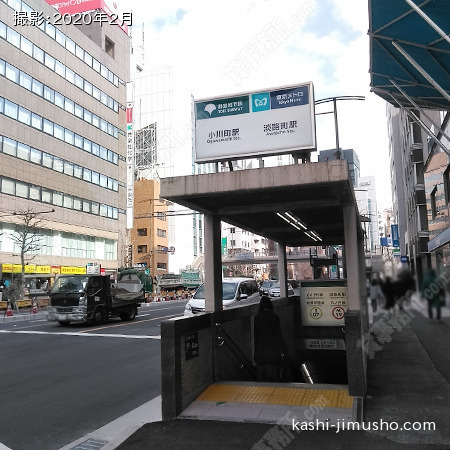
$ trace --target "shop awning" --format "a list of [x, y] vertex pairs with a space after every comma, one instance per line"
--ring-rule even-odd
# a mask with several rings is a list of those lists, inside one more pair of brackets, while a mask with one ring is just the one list
[[372, 91], [396, 107], [419, 107], [425, 109], [450, 110], [450, 0], [369, 0], [370, 71]]

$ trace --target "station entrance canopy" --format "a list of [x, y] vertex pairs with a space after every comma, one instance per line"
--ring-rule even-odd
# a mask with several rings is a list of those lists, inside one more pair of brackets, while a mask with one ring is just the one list
[[448, 0], [369, 0], [370, 71], [372, 91], [396, 107], [436, 110], [450, 110], [450, 10]]
[[227, 223], [288, 246], [294, 247], [343, 244], [345, 240], [345, 215], [342, 208], [349, 207], [357, 214], [357, 207], [346, 160], [334, 160], [325, 162], [301, 164], [180, 177], [161, 179], [161, 196], [198, 212], [217, 216]]

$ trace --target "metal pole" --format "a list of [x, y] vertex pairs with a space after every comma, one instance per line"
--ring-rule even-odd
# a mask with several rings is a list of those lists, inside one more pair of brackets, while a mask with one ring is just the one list
[[335, 128], [336, 148], [336, 159], [340, 159], [341, 153], [340, 155], [339, 138], [338, 126], [337, 107], [337, 100], [335, 96], [333, 99], [334, 112]]
[[390, 79], [390, 81], [402, 94], [415, 108], [419, 110], [421, 114], [425, 116], [431, 124], [433, 124], [436, 129], [449, 141], [450, 141], [450, 137], [444, 132], [436, 122], [435, 123], [431, 117], [427, 114], [425, 112], [419, 105], [415, 103], [413, 99], [409, 96], [408, 96], [404, 90], [397, 85], [394, 80]]
[[450, 102], [450, 96], [422, 67], [416, 62], [413, 57], [407, 53], [396, 41], [392, 41], [392, 44], [407, 60], [422, 76], [428, 80], [430, 84], [434, 86], [444, 97], [446, 99]]
[[391, 94], [389, 94], [394, 101], [398, 104], [400, 108], [406, 112], [410, 118], [417, 122], [422, 129], [425, 130], [432, 140], [434, 140], [437, 145], [442, 148], [447, 155], [450, 156], [450, 150], [441, 142], [439, 140], [429, 128], [413, 111], [407, 109]]
[[423, 18], [438, 34], [449, 43], [450, 43], [450, 38], [431, 18], [427, 15], [411, 0], [405, 0], [405, 2]]

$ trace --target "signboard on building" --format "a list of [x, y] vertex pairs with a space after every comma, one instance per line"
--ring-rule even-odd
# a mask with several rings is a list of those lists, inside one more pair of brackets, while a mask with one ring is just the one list
[[323, 281], [317, 282], [302, 282], [300, 289], [300, 298], [301, 322], [302, 326], [340, 326], [344, 324], [344, 315], [348, 308], [347, 295], [347, 287], [345, 281], [340, 282], [336, 281], [329, 282]]
[[86, 274], [92, 274], [96, 275], [97, 274], [101, 274], [101, 264], [97, 263], [93, 262], [95, 263], [87, 263], [86, 268]]
[[399, 247], [400, 245], [399, 241], [399, 237], [398, 224], [393, 224], [392, 226], [391, 224], [391, 229], [392, 243], [393, 247]]
[[[102, 10], [104, 17], [98, 17], [97, 20], [101, 25], [106, 24], [113, 26], [119, 26], [124, 32], [128, 34], [128, 26], [132, 24], [132, 16], [131, 12], [124, 12], [119, 10], [116, 2], [113, 2], [113, 10], [106, 4], [105, 0], [72, 0], [68, 1], [58, 0], [46, 0], [47, 3], [57, 9], [61, 16], [70, 15], [76, 15], [78, 22], [73, 22], [76, 23], [89, 25], [93, 22], [88, 21], [87, 17], [80, 14], [90, 11]], [[66, 18], [59, 17], [61, 18], [65, 24], [70, 24], [72, 21], [68, 22]]]
[[262, 91], [250, 92], [231, 96], [194, 100], [194, 132], [195, 162], [206, 162], [291, 153], [302, 150], [316, 150], [316, 142], [313, 84], [309, 82], [300, 85], [283, 87]]
[[190, 288], [195, 288], [199, 286], [202, 282], [201, 278], [201, 274], [199, 270], [195, 269], [187, 269], [181, 271], [181, 282], [183, 286], [183, 287]]
[[127, 122], [127, 132], [126, 136], [127, 140], [126, 147], [126, 198], [127, 212], [126, 216], [127, 220], [127, 229], [133, 228], [134, 188], [134, 142], [133, 119], [133, 110], [132, 103], [128, 103], [126, 112]]

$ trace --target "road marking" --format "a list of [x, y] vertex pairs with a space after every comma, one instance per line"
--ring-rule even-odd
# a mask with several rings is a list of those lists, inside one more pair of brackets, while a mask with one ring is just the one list
[[130, 322], [121, 323], [109, 325], [105, 325], [97, 328], [90, 328], [85, 331], [81, 332], [84, 333], [88, 333], [93, 331], [102, 330], [110, 328], [120, 327], [125, 326], [129, 326], [135, 324], [138, 322], [140, 323], [150, 321], [155, 321], [160, 319], [171, 318], [181, 316], [178, 314], [176, 315], [172, 315], [157, 317], [150, 319], [139, 320], [138, 317], [140, 316], [136, 316], [137, 320], [137, 321], [133, 323], [132, 321]]
[[76, 336], [99, 337], [127, 338], [128, 339], [153, 339], [160, 340], [162, 336], [158, 335], [156, 336], [138, 335], [110, 334], [103, 334], [95, 333], [89, 334], [85, 332], [52, 332], [36, 331], [14, 330], [0, 330], [0, 333], [21, 334], [28, 334], [51, 335], [57, 335]]
[[[104, 330], [110, 328], [134, 325], [138, 322], [155, 321], [159, 319], [163, 319], [177, 317], [181, 317], [181, 314], [163, 316], [161, 317], [155, 317], [151, 319], [145, 319], [141, 320], [140, 317], [144, 317], [150, 314], [140, 314], [136, 317], [136, 321], [121, 322], [114, 324], [112, 322], [103, 326], [95, 328], [89, 328], [84, 331], [79, 332], [82, 333], [87, 333], [98, 330]], [[21, 326], [19, 327], [14, 324], [15, 328], [10, 331], [17, 331], [36, 327], [37, 325], [36, 323], [26, 326]], [[38, 325], [45, 325], [50, 323], [49, 321], [45, 320], [44, 323]]]

